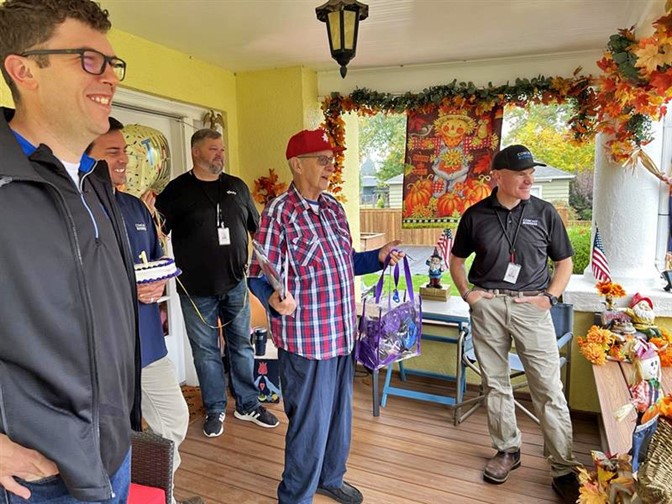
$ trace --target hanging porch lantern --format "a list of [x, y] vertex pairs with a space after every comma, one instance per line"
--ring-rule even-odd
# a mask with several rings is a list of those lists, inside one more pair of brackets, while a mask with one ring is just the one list
[[347, 71], [347, 65], [356, 53], [359, 22], [368, 17], [368, 6], [356, 0], [330, 0], [315, 9], [318, 20], [326, 23], [331, 55], [340, 65], [340, 75], [345, 78]]

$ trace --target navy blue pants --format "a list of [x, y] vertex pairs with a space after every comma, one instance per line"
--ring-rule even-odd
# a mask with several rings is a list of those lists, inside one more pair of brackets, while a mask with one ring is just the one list
[[354, 372], [354, 363], [351, 355], [324, 360], [311, 360], [279, 349], [279, 371], [285, 412], [289, 420], [285, 443], [285, 466], [278, 492], [279, 504], [310, 504], [318, 486], [340, 488], [342, 484], [351, 442], [352, 412], [352, 392]]

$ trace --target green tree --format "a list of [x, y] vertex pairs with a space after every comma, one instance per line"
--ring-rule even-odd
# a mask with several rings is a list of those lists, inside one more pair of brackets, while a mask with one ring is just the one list
[[401, 114], [384, 114], [380, 113], [372, 116], [363, 116], [359, 118], [359, 137], [361, 161], [367, 157], [374, 159], [382, 159], [377, 175], [378, 180], [382, 182], [390, 178], [403, 173], [404, 165], [406, 129], [406, 116]]
[[567, 122], [571, 115], [568, 105], [531, 105], [526, 108], [508, 106], [505, 110], [505, 118], [511, 127], [503, 139], [503, 144], [508, 145], [517, 143], [528, 146], [533, 153], [534, 157], [554, 167], [570, 173], [575, 173], [594, 169], [594, 143], [590, 142], [583, 145], [575, 145], [570, 140], [570, 134]]

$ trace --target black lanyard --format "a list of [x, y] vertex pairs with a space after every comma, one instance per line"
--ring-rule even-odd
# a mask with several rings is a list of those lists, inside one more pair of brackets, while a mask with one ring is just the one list
[[209, 195], [204, 186], [204, 183], [208, 183], [198, 179], [195, 175], [192, 169], [191, 173], [194, 178], [197, 182], [197, 184], [201, 189], [205, 196], [215, 209], [217, 222], [217, 228], [222, 227], [223, 223], [223, 213], [220, 202], [221, 202], [221, 192], [222, 180], [220, 175], [217, 180], [217, 199], [215, 202]]
[[525, 203], [521, 203], [522, 207], [519, 220], [514, 235], [513, 240], [511, 240], [497, 210], [495, 208], [494, 211], [495, 215], [506, 239], [509, 245], [510, 262], [513, 264], [516, 264], [515, 257], [515, 246], [523, 219], [524, 214], [526, 207]]

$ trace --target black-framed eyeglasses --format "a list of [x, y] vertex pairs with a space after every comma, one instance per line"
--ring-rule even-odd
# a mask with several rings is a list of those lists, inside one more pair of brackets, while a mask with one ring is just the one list
[[105, 71], [108, 63], [113, 70], [119, 81], [124, 81], [126, 70], [126, 62], [120, 58], [108, 56], [94, 49], [80, 48], [76, 49], [54, 49], [32, 50], [24, 52], [18, 55], [23, 57], [47, 55], [70, 54], [79, 56], [83, 70], [92, 75], [102, 75]]
[[302, 156], [296, 156], [301, 159], [306, 158], [316, 158], [317, 160], [318, 165], [322, 166], [326, 166], [330, 164], [334, 164], [335, 160], [335, 157], [331, 156], [319, 155], [306, 155]]

